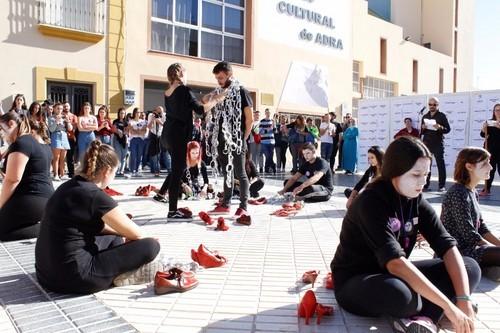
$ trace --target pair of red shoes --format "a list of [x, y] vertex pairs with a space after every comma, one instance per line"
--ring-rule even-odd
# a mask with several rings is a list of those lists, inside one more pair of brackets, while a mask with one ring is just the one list
[[260, 197], [262, 198], [254, 199], [249, 199], [248, 202], [249, 204], [256, 205], [260, 205], [265, 204], [267, 203], [267, 199], [264, 197]]
[[196, 262], [201, 266], [205, 268], [210, 268], [223, 266], [228, 260], [223, 256], [219, 255], [217, 251], [211, 251], [202, 244], [200, 244], [196, 252], [193, 248], [191, 251], [191, 256], [192, 260]]
[[172, 268], [167, 272], [162, 272], [160, 271], [156, 272], [154, 280], [154, 289], [156, 295], [160, 295], [169, 293], [174, 292], [184, 292], [193, 289], [200, 283], [196, 278], [194, 273], [189, 271], [185, 272], [178, 268]]
[[[212, 225], [214, 222], [212, 218], [206, 212], [202, 211], [198, 214], [198, 215], [203, 222], [207, 225]], [[217, 226], [215, 229], [215, 230], [220, 231], [226, 231], [230, 228], [225, 224], [225, 220], [223, 217], [219, 217], [217, 220]]]
[[298, 314], [299, 317], [305, 317], [305, 324], [309, 326], [309, 320], [315, 313], [317, 316], [317, 324], [319, 325], [322, 317], [325, 315], [329, 316], [333, 314], [334, 310], [332, 306], [325, 306], [317, 302], [315, 294], [312, 290], [308, 290], [305, 294], [301, 301], [299, 305]]
[[[302, 278], [302, 282], [305, 283], [310, 283], [312, 284], [312, 288], [314, 288], [314, 284], [320, 272], [321, 271], [312, 270], [311, 271], [307, 271], [303, 273]], [[324, 284], [327, 290], [328, 289], [334, 289], [333, 275], [330, 271], [324, 279]]]
[[157, 189], [156, 187], [148, 184], [149, 185], [144, 186], [140, 186], [136, 189], [135, 194], [135, 196], [141, 196], [148, 197], [151, 191], [156, 191]]
[[120, 196], [124, 194], [122, 193], [110, 188], [108, 185], [103, 191], [110, 196]]

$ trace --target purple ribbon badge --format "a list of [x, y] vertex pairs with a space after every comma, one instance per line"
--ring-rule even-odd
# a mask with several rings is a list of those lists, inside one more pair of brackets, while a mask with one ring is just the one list
[[392, 231], [394, 233], [400, 230], [401, 226], [401, 224], [400, 220], [394, 217], [395, 218], [391, 217], [389, 219], [389, 226]]

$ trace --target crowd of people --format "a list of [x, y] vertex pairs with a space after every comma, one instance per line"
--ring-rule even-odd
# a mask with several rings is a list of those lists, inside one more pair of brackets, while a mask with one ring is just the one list
[[[137, 178], [146, 162], [157, 177], [168, 155], [170, 171], [154, 200], [168, 204], [167, 221], [192, 221], [192, 211], [177, 206], [181, 197], [216, 198], [214, 186], [209, 183], [208, 166], [223, 176], [223, 190], [215, 208], [208, 215], [231, 214], [231, 198], [236, 194], [240, 201], [234, 217], [248, 217], [247, 206], [250, 197], [257, 198], [265, 183], [259, 173], [283, 171], [286, 164], [286, 151], [291, 150], [293, 175], [284, 181], [280, 195], [290, 194], [296, 201], [325, 202], [332, 198], [336, 157], [339, 152], [339, 165], [349, 174], [356, 172], [358, 131], [355, 119], [347, 113], [343, 124], [336, 122], [334, 113], [325, 114], [319, 127], [300, 115], [290, 122], [284, 115], [272, 117], [267, 108], [263, 119], [254, 109], [250, 94], [234, 76], [230, 63], [220, 62], [212, 69], [217, 88], [198, 100], [188, 85], [186, 68], [177, 62], [167, 69], [168, 86], [165, 92], [165, 106], [159, 106], [147, 115], [136, 107], [129, 116], [122, 107], [112, 122], [107, 107], [100, 106], [95, 117], [90, 103], [85, 103], [77, 116], [71, 112], [69, 103], [46, 100], [43, 104], [33, 103], [27, 108], [23, 95], [17, 95], [11, 109], [0, 117], [1, 134], [8, 146], [2, 154], [2, 188], [0, 196], [0, 241], [37, 238], [35, 254], [37, 276], [40, 283], [50, 290], [69, 293], [93, 293], [110, 287], [150, 281], [160, 266], [155, 259], [160, 250], [158, 240], [147, 236], [104, 190], [116, 177], [127, 173]], [[485, 140], [485, 148], [464, 148], [457, 157], [454, 175], [455, 183], [444, 196], [440, 218], [421, 193], [428, 188], [432, 158], [436, 158], [439, 174], [439, 190], [444, 191], [446, 176], [443, 159], [443, 136], [451, 130], [446, 116], [439, 111], [439, 100], [434, 97], [429, 100], [429, 112], [423, 116], [420, 134], [406, 118], [405, 125], [385, 151], [379, 146], [370, 147], [367, 155], [370, 166], [356, 186], [345, 191], [347, 211], [343, 221], [339, 244], [331, 264], [337, 301], [347, 311], [364, 316], [390, 316], [397, 332], [436, 332], [435, 324], [445, 314], [458, 332], [473, 332], [476, 307], [471, 297], [483, 273], [500, 281], [500, 239], [489, 230], [482, 217], [478, 197], [490, 193], [492, 180], [499, 163], [500, 103], [494, 106], [492, 119], [486, 122], [481, 133]], [[433, 259], [412, 262], [408, 259], [418, 238], [425, 238], [436, 255]], [[178, 279], [181, 290], [182, 272], [169, 272], [169, 279]], [[54, 191], [53, 182], [70, 178]], [[476, 186], [486, 180], [486, 185], [479, 194]], [[184, 281], [193, 280], [193, 276], [186, 273]]]

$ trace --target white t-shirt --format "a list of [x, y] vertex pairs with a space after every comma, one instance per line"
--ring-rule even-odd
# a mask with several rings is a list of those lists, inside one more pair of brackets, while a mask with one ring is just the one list
[[335, 132], [335, 128], [334, 124], [330, 123], [326, 123], [322, 122], [320, 125], [320, 130], [325, 129], [326, 129], [326, 133], [325, 131], [324, 135], [320, 136], [320, 139], [322, 143], [333, 143], [333, 138], [332, 136]]
[[[131, 128], [137, 131], [147, 127], [147, 121], [141, 119], [137, 121], [132, 119], [132, 120], [129, 121], [129, 126], [131, 126]], [[144, 139], [147, 137], [148, 131], [146, 130], [143, 135], [139, 134], [136, 134], [131, 131], [129, 137], [130, 139], [135, 138], [140, 138]]]

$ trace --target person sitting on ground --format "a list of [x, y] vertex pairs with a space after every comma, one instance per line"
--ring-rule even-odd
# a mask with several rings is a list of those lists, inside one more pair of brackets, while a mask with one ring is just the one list
[[[461, 256], [454, 239], [445, 229], [434, 210], [422, 195], [432, 156], [427, 147], [418, 139], [406, 135], [392, 142], [388, 147], [384, 156], [381, 175], [361, 192], [351, 206], [343, 220], [339, 243], [331, 266], [334, 278], [336, 300], [343, 309], [357, 315], [373, 317], [389, 316], [395, 332], [437, 332], [436, 323], [443, 314], [449, 319], [457, 332], [473, 332], [475, 314], [470, 296], [477, 286], [481, 276], [480, 268], [474, 259]], [[416, 242], [418, 232], [422, 233], [436, 254], [437, 258], [419, 261], [408, 260]]]
[[[245, 170], [250, 183], [249, 192], [251, 198], [256, 198], [260, 197], [259, 192], [264, 186], [264, 181], [260, 178], [255, 165], [251, 159], [248, 149], [246, 155]], [[233, 192], [233, 196], [239, 196], [239, 183], [238, 179], [234, 179], [235, 185]]]
[[[179, 195], [180, 197], [183, 193], [187, 197], [195, 197], [206, 198], [210, 186], [205, 162], [201, 158], [201, 151], [200, 144], [196, 141], [190, 141], [187, 145], [187, 154], [186, 159], [187, 167], [185, 170], [181, 179], [181, 191]], [[165, 196], [168, 190], [171, 179], [171, 173], [166, 178], [157, 194], [152, 198], [155, 200], [160, 202], [167, 203], [168, 201]], [[203, 179], [203, 185], [200, 184], [199, 179], [200, 174]]]
[[[333, 179], [332, 172], [327, 161], [316, 155], [316, 149], [313, 143], [306, 143], [301, 150], [305, 161], [299, 168], [298, 172], [296, 173], [289, 179], [284, 181], [284, 188], [277, 193], [281, 195], [287, 192], [291, 191], [297, 200], [304, 200], [307, 202], [316, 202], [327, 201], [330, 199], [333, 189]], [[306, 176], [307, 180], [303, 182], [299, 181], [302, 176]]]
[[0, 241], [8, 241], [33, 238], [38, 236], [41, 220], [48, 200], [54, 191], [50, 175], [50, 166], [52, 155], [49, 147], [40, 143], [31, 134], [31, 130], [27, 117], [21, 115], [13, 110], [0, 116], [0, 127], [3, 138], [9, 145], [5, 154], [5, 162], [0, 174], [3, 180], [0, 196]]
[[419, 130], [413, 127], [412, 120], [412, 119], [408, 117], [404, 119], [405, 127], [397, 132], [394, 136], [394, 140], [401, 136], [412, 136], [417, 138], [421, 137], [420, 136]]
[[160, 266], [158, 261], [153, 261], [161, 248], [157, 240], [145, 237], [141, 228], [131, 221], [114, 200], [103, 191], [113, 180], [119, 163], [119, 159], [111, 146], [102, 143], [98, 140], [94, 140], [82, 159], [79, 174], [61, 185], [49, 200], [47, 204], [35, 250], [35, 263], [37, 278], [41, 285], [55, 292], [85, 294], [93, 293], [110, 288], [112, 284], [119, 285], [151, 282], [156, 271]]
[[487, 276], [496, 281], [500, 281], [500, 239], [491, 233], [483, 220], [478, 201], [478, 194], [475, 188], [480, 182], [488, 179], [492, 167], [489, 162], [490, 154], [482, 148], [470, 147], [460, 151], [457, 157], [455, 165], [454, 178], [456, 182], [445, 194], [442, 204], [441, 219], [446, 229], [457, 241], [459, 250], [462, 255], [470, 257], [477, 261]]
[[384, 150], [378, 146], [373, 146], [368, 149], [367, 158], [370, 166], [365, 172], [363, 176], [353, 189], [349, 188], [345, 189], [344, 193], [348, 200], [346, 204], [346, 208], [349, 208], [352, 202], [369, 181], [379, 176], [381, 172], [383, 158], [384, 154]]

